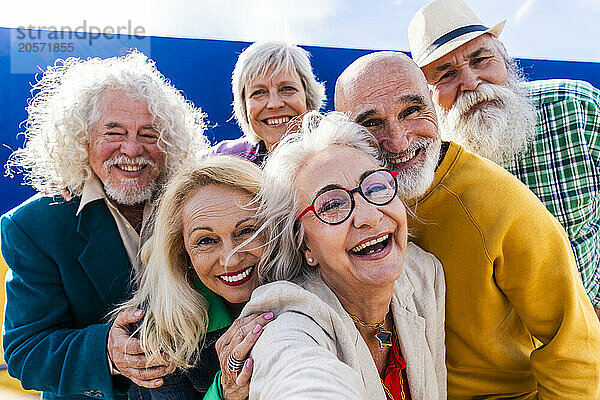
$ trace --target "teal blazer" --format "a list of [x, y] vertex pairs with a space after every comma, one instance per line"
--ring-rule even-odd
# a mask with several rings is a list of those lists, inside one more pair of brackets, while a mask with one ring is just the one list
[[2, 254], [10, 269], [6, 278], [6, 290], [7, 300], [4, 327], [3, 344], [9, 373], [20, 380], [24, 388], [44, 391], [43, 398], [67, 400], [98, 398], [103, 399], [125, 399], [128, 382], [125, 378], [110, 376], [106, 349], [109, 327], [104, 316], [117, 304], [130, 296], [131, 266], [114, 220], [103, 200], [97, 200], [87, 205], [78, 216], [75, 215], [80, 203], [80, 197], [66, 203], [62, 198], [43, 197], [37, 195], [4, 215], [0, 221]]

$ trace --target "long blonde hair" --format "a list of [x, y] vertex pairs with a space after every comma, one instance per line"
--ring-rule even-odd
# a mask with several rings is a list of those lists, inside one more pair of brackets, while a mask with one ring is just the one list
[[121, 305], [110, 314], [114, 318], [121, 311], [128, 308], [142, 308], [146, 310], [145, 314], [138, 329], [141, 345], [149, 360], [176, 367], [188, 368], [198, 360], [200, 345], [204, 338], [208, 324], [208, 304], [205, 298], [193, 288], [192, 278], [195, 274], [184, 245], [182, 216], [181, 212], [184, 205], [197, 189], [210, 185], [224, 185], [243, 190], [255, 196], [261, 188], [262, 171], [251, 162], [231, 156], [215, 155], [206, 157], [178, 171], [166, 187], [160, 199], [155, 216], [153, 233], [140, 252], [141, 267], [136, 274], [137, 290], [132, 299]]

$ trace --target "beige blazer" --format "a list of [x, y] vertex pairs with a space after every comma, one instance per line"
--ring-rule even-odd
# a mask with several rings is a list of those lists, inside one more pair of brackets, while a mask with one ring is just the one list
[[[249, 399], [386, 399], [377, 369], [366, 344], [336, 296], [316, 273], [300, 285], [283, 281], [271, 283], [257, 288], [242, 312], [242, 316], [257, 312], [273, 311], [278, 317], [265, 328], [251, 353], [254, 363]], [[403, 355], [407, 363], [407, 374], [412, 399], [446, 399], [446, 378], [444, 334], [445, 287], [442, 266], [434, 256], [409, 242], [403, 272], [394, 285], [391, 308]]]

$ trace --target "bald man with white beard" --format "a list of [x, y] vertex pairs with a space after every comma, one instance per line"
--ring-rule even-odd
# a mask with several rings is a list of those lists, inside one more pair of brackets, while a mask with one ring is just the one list
[[466, 150], [456, 143], [441, 141], [432, 99], [424, 75], [412, 60], [401, 53], [379, 52], [360, 57], [347, 68], [336, 81], [335, 107], [369, 130], [378, 141], [391, 169], [398, 172], [398, 188], [413, 213], [409, 219], [410, 240], [439, 258], [444, 268], [446, 280], [446, 358], [449, 399], [600, 399], [600, 324], [587, 297], [576, 269], [574, 257], [564, 230], [531, 191], [501, 167]]

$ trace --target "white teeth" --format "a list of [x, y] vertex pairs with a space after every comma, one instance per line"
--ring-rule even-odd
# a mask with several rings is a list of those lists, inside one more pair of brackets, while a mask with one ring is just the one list
[[[358, 252], [369, 246], [376, 245], [374, 244], [380, 243], [388, 239], [391, 235], [392, 234], [388, 234], [388, 235], [383, 236], [363, 243], [352, 248], [352, 249], [349, 250], [353, 252]], [[376, 251], [374, 249], [369, 252], [369, 254], [371, 254]]]
[[415, 150], [411, 152], [402, 157], [395, 158], [391, 160], [393, 164], [394, 163], [403, 163], [408, 161], [415, 157], [416, 151], [418, 150]]
[[244, 271], [238, 274], [233, 276], [223, 275], [219, 275], [220, 278], [228, 282], [237, 282], [245, 278], [251, 273], [254, 268], [254, 266], [250, 267]]
[[292, 118], [288, 116], [287, 117], [273, 118], [267, 119], [266, 118], [265, 123], [270, 126], [284, 124], [282, 123], [286, 123]]
[[119, 169], [126, 171], [128, 171], [135, 172], [141, 170], [143, 167], [143, 165], [122, 164], [121, 164], [118, 164]]

